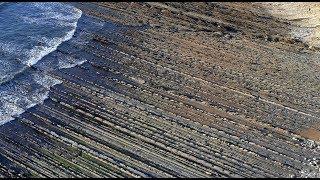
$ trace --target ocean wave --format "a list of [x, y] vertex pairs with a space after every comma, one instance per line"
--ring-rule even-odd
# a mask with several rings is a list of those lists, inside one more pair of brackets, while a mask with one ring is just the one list
[[[73, 36], [76, 30], [78, 21], [82, 15], [82, 11], [71, 6], [60, 3], [13, 3], [4, 9], [0, 9], [0, 21], [5, 22], [0, 24], [0, 81], [0, 125], [12, 120], [17, 116], [24, 112], [25, 110], [43, 102], [48, 96], [49, 88], [62, 82], [46, 74], [46, 69], [31, 68], [39, 63], [47, 56], [58, 48], [62, 43], [70, 40]], [[53, 59], [54, 62], [58, 63], [58, 68], [68, 68], [85, 62], [85, 59], [77, 59], [67, 58], [62, 60]]]
[[[0, 38], [0, 52], [2, 56], [2, 59], [0, 59], [1, 75], [0, 83], [2, 83], [9, 80], [29, 67], [35, 64], [45, 56], [57, 49], [57, 48], [62, 42], [70, 40], [74, 34], [77, 27], [77, 22], [83, 13], [80, 10], [68, 5], [63, 5], [60, 3], [51, 3], [47, 4], [43, 3], [20, 3], [8, 9], [0, 15], [0, 20], [6, 18], [6, 12], [8, 16], [14, 16], [14, 14], [19, 14], [12, 18], [8, 17], [7, 24], [0, 25], [0, 34], [2, 29], [6, 30], [2, 38]], [[52, 23], [45, 26], [42, 24], [32, 25], [25, 25], [31, 22], [14, 24], [18, 20], [24, 19], [25, 18], [32, 19], [37, 22], [42, 21]], [[59, 18], [50, 21], [46, 21], [46, 19], [42, 19], [42, 16], [49, 16], [55, 13]], [[68, 25], [61, 28], [59, 24], [61, 21], [65, 21], [67, 19], [71, 20]], [[24, 31], [15, 30], [11, 27], [20, 27], [24, 27]], [[16, 65], [18, 63], [25, 65], [26, 66]], [[22, 32], [24, 35], [19, 36]], [[11, 28], [11, 32], [7, 30]], [[13, 38], [12, 36], [18, 36]]]
[[76, 24], [75, 26], [71, 31], [67, 32], [65, 36], [61, 38], [56, 38], [50, 39], [50, 40], [44, 37], [43, 38], [44, 40], [40, 42], [44, 42], [49, 45], [47, 46], [36, 46], [27, 53], [26, 55], [28, 58], [28, 59], [24, 64], [28, 65], [26, 66], [31, 66], [38, 62], [41, 59], [48, 54], [56, 50], [57, 48], [62, 42], [67, 41], [71, 39], [76, 29]]

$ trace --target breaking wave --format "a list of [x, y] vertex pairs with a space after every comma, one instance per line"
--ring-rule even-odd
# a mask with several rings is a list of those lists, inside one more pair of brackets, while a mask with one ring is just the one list
[[[38, 63], [46, 56], [56, 50], [62, 43], [71, 39], [76, 31], [78, 21], [82, 14], [81, 10], [69, 5], [61, 3], [46, 3], [0, 3], [0, 95], [0, 125], [11, 120], [16, 116], [22, 113], [27, 109], [37, 104], [41, 103], [48, 97], [49, 89], [52, 86], [62, 82], [46, 74], [46, 69], [31, 68]], [[84, 59], [77, 60], [69, 58], [56, 60], [60, 64], [58, 68], [68, 68], [84, 62]]]

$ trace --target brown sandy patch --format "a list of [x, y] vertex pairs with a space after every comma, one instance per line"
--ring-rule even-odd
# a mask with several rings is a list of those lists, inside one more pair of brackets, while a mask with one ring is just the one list
[[304, 130], [298, 133], [300, 134], [300, 135], [304, 137], [312, 140], [319, 141], [320, 139], [320, 131], [313, 128], [309, 128], [309, 129]]

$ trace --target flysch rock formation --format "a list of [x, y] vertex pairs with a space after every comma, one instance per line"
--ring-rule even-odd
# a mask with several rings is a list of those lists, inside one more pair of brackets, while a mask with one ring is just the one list
[[[83, 36], [86, 42], [76, 41], [72, 39], [61, 44], [56, 50], [42, 60], [47, 61], [57, 56], [68, 58], [83, 58], [85, 62], [69, 69], [53, 70], [47, 74], [63, 82], [50, 88], [49, 97], [42, 104], [32, 107], [12, 121], [0, 126], [0, 177], [319, 177], [320, 104], [319, 51], [308, 44], [316, 41], [306, 41], [297, 39], [292, 33], [295, 27], [310, 27], [306, 25], [307, 20], [289, 21], [298, 18], [294, 15], [284, 15], [280, 8], [288, 7], [288, 4], [272, 4], [229, 2], [160, 2], [131, 2], [95, 2], [77, 3], [69, 3], [82, 10], [83, 14], [79, 20], [75, 36]], [[291, 4], [297, 8], [305, 7], [300, 4]], [[316, 22], [310, 14], [310, 24]], [[310, 33], [305, 39], [316, 37]]]

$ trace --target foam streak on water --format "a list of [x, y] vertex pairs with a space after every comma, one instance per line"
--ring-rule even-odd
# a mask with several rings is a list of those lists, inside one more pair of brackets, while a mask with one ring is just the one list
[[[70, 40], [73, 36], [76, 30], [78, 21], [82, 14], [81, 10], [68, 5], [60, 3], [6, 3], [0, 5], [0, 125], [11, 120], [16, 116], [22, 113], [27, 109], [42, 102], [48, 97], [49, 89], [52, 86], [61, 83], [60, 81], [51, 77], [46, 74], [46, 67], [40, 70], [36, 70], [30, 67], [38, 64], [44, 57], [53, 52], [64, 42]], [[76, 60], [72, 60], [68, 59], [51, 60], [65, 65], [58, 68], [72, 67], [85, 61], [84, 59]]]

